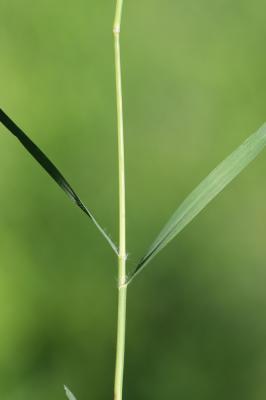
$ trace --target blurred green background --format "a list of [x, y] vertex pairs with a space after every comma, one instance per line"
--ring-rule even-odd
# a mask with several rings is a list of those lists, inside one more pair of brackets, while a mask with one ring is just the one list
[[[127, 199], [129, 269], [133, 267], [178, 204], [211, 169], [266, 120], [265, 0], [201, 0], [157, 1], [125, 1], [122, 31], [123, 73], [126, 139]], [[164, 250], [134, 282], [129, 290], [125, 383], [125, 399], [130, 400], [160, 400], [164, 399], [201, 400], [264, 400], [266, 395], [266, 297], [265, 238], [266, 232], [265, 152], [235, 181], [175, 240]], [[62, 385], [67, 384], [80, 400], [112, 399], [116, 325], [116, 259], [94, 226], [69, 201], [1, 125], [0, 152], [0, 398], [4, 400], [64, 400]], [[115, 1], [2, 0], [0, 8], [0, 75], [1, 107], [16, 120], [57, 164], [89, 207], [116, 241], [118, 236], [116, 114], [115, 100], [112, 25]]]

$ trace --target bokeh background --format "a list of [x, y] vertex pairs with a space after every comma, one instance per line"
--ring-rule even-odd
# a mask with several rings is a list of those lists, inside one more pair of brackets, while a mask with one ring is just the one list
[[[122, 30], [123, 76], [125, 108], [129, 271], [134, 266], [178, 204], [211, 169], [266, 120], [266, 103], [265, 2], [261, 0], [189, 0], [169, 1], [125, 1]], [[129, 400], [195, 399], [200, 400], [264, 400], [266, 395], [266, 253], [265, 242], [266, 230], [265, 181], [266, 159], [264, 153], [160, 254], [129, 288], [125, 384], [125, 398]], [[67, 384], [80, 400], [97, 400], [112, 399], [116, 325], [116, 258], [93, 225], [72, 204], [7, 131], [0, 126], [0, 398], [4, 400], [64, 400], [62, 385]], [[0, 11], [0, 106], [17, 121], [56, 163], [116, 242], [118, 237], [116, 118], [112, 29], [115, 1], [19, 0], [1, 0]]]

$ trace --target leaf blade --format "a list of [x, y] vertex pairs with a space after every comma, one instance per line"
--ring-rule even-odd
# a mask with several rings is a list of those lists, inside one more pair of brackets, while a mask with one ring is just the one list
[[234, 151], [215, 168], [186, 198], [177, 209], [163, 228], [142, 259], [140, 260], [132, 274], [128, 278], [127, 282], [130, 283], [135, 277], [152, 259], [159, 252], [176, 236], [217, 196], [232, 180], [238, 176], [245, 167], [256, 158], [266, 145], [266, 123], [259, 130], [250, 136]]
[[72, 201], [75, 204], [90, 218], [115, 252], [117, 255], [118, 253], [117, 247], [112, 240], [105, 231], [99, 224], [94, 216], [91, 212], [86, 206], [59, 170], [45, 154], [22, 130], [1, 108], [0, 110], [0, 122], [5, 126], [7, 130], [19, 140], [22, 145], [28, 152], [41, 166], [48, 174], [66, 194]]
[[64, 385], [64, 389], [67, 397], [69, 400], [77, 400], [75, 396], [73, 394], [68, 388], [68, 387]]

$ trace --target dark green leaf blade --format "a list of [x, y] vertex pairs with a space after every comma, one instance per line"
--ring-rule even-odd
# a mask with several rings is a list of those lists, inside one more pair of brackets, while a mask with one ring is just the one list
[[64, 387], [66, 395], [69, 400], [76, 400], [75, 396], [74, 396], [70, 390], [65, 386]]
[[118, 255], [118, 251], [116, 246], [111, 239], [104, 230], [99, 224], [93, 215], [88, 209], [77, 194], [58, 169], [43, 152], [18, 126], [14, 123], [2, 109], [0, 109], [0, 121], [21, 143], [24, 147], [31, 155], [42, 167], [58, 185], [77, 206], [91, 219], [108, 242], [116, 253]]
[[241, 145], [215, 168], [189, 195], [177, 209], [152, 244], [145, 255], [140, 261], [135, 269], [128, 279], [128, 283], [151, 261], [154, 256], [158, 253], [177, 235], [207, 206], [209, 202], [215, 198], [249, 163], [256, 158], [258, 154], [262, 151], [266, 144], [266, 124], [264, 124], [257, 132], [253, 134]]

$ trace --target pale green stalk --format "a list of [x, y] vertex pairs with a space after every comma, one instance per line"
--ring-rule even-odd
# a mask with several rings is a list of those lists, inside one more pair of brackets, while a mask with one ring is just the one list
[[114, 400], [122, 400], [123, 385], [124, 365], [125, 343], [126, 313], [126, 297], [127, 293], [126, 274], [126, 224], [125, 201], [125, 172], [124, 149], [123, 115], [122, 90], [121, 69], [120, 46], [120, 29], [123, 1], [124, 0], [117, 0], [115, 17], [113, 30], [115, 50], [115, 63], [116, 85], [117, 109], [118, 137], [119, 174], [119, 244], [118, 267], [118, 310], [117, 333], [117, 340], [116, 363], [115, 372], [114, 395]]

